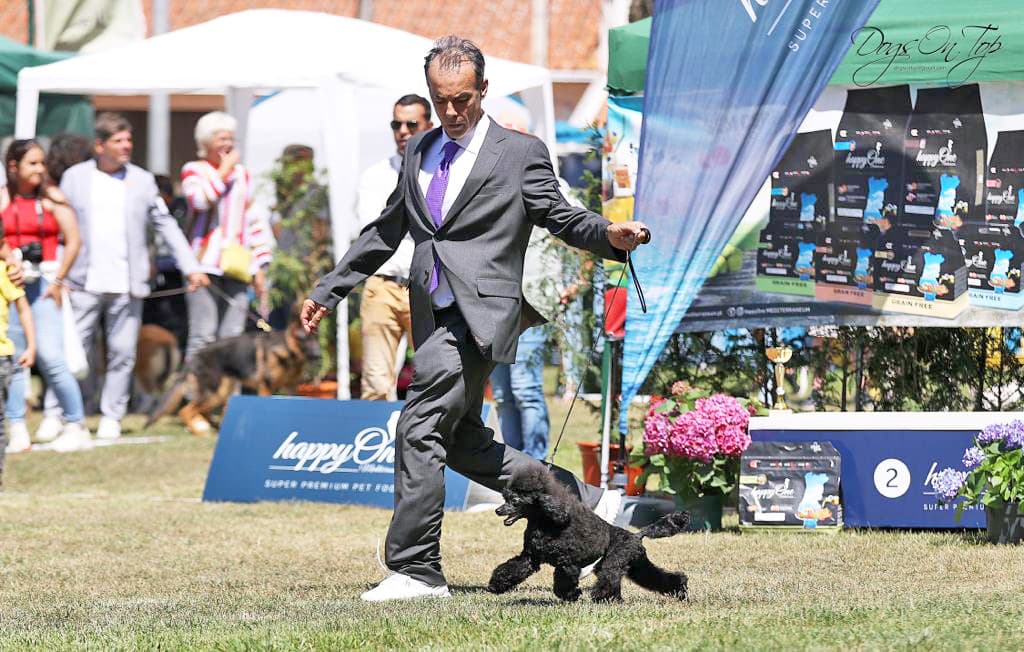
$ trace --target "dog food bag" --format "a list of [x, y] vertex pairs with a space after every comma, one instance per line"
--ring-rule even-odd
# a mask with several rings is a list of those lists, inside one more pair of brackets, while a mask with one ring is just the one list
[[985, 178], [987, 151], [987, 139], [979, 86], [973, 84], [952, 88], [919, 89], [914, 110], [909, 122], [905, 144], [905, 164], [903, 205], [898, 219], [906, 226], [957, 230], [966, 221], [983, 221], [985, 213]]
[[898, 213], [902, 183], [904, 138], [912, 107], [909, 85], [872, 89], [850, 90], [836, 131], [834, 162], [836, 217], [855, 219], [885, 231], [894, 224]]
[[876, 263], [875, 291], [920, 298], [929, 302], [940, 301], [951, 302], [957, 299], [967, 291], [967, 268], [960, 242], [950, 230], [935, 228], [916, 228], [899, 226], [892, 229], [880, 240]]
[[761, 232], [757, 260], [758, 275], [779, 278], [792, 278], [804, 281], [813, 281], [815, 273], [815, 252], [817, 248], [817, 230], [812, 222], [799, 222], [782, 221], [774, 223], [770, 222]]
[[968, 224], [959, 232], [961, 245], [965, 252], [969, 289], [991, 291], [998, 295], [1020, 295], [1022, 268], [1024, 264], [1024, 239], [1013, 225], [994, 222], [987, 224]]
[[739, 481], [739, 516], [741, 528], [769, 528], [836, 529], [842, 526], [842, 508], [840, 496], [841, 458], [830, 442], [810, 442], [796, 443], [753, 441], [741, 457]]
[[1024, 238], [1024, 131], [998, 131], [996, 143], [989, 164], [985, 196], [985, 222], [1012, 225]]
[[771, 201], [768, 222], [798, 222], [825, 224], [832, 216], [832, 142], [830, 129], [812, 132], [798, 133], [771, 175]]
[[830, 284], [853, 287], [862, 290], [872, 290], [874, 282], [875, 253], [877, 249], [879, 236], [879, 226], [859, 220], [838, 217], [821, 235], [817, 254], [816, 280], [820, 284]]

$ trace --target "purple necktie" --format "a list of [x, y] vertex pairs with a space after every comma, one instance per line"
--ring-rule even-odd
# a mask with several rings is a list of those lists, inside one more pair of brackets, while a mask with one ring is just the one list
[[[455, 155], [459, 149], [459, 145], [453, 141], [449, 141], [442, 148], [443, 156], [429, 184], [426, 194], [426, 203], [431, 217], [436, 227], [440, 228], [443, 222], [443, 205], [445, 192], [449, 181], [449, 169]], [[434, 267], [430, 278], [429, 291], [431, 295], [437, 288], [439, 283], [440, 265], [439, 260], [435, 252]]]

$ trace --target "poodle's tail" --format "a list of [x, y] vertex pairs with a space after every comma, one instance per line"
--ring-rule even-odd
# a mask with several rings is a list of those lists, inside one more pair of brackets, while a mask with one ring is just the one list
[[643, 538], [661, 538], [673, 536], [685, 530], [690, 522], [690, 516], [688, 512], [681, 511], [666, 515], [654, 523], [640, 530], [638, 534]]

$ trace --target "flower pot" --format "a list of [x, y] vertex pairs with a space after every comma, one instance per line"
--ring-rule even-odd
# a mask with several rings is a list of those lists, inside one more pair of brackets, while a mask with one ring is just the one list
[[631, 496], [639, 496], [644, 494], [645, 490], [645, 486], [636, 483], [643, 472], [643, 466], [627, 465], [626, 469], [627, 477], [626, 495]]
[[[583, 480], [588, 484], [595, 486], [600, 486], [600, 454], [601, 444], [598, 442], [577, 442], [581, 454], [583, 471]], [[609, 479], [613, 473], [613, 462], [618, 459], [620, 448], [617, 444], [610, 444], [608, 472]], [[627, 446], [627, 454], [633, 447]]]
[[696, 498], [683, 498], [680, 494], [675, 494], [675, 501], [678, 509], [686, 511], [690, 513], [689, 531], [720, 531], [722, 527], [722, 509], [724, 496], [720, 494], [709, 494]]
[[1024, 540], [1024, 513], [1018, 503], [1011, 502], [993, 506], [986, 506], [987, 528], [987, 538], [991, 543], [1002, 544], [1017, 544]]
[[322, 381], [315, 384], [310, 383], [304, 384], [299, 384], [296, 389], [298, 395], [308, 397], [329, 399], [333, 399], [337, 398], [337, 381]]

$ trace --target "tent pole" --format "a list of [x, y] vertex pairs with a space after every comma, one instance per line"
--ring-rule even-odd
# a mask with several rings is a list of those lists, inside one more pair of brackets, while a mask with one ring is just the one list
[[[150, 94], [149, 102], [147, 140], [147, 164], [151, 173], [170, 175], [170, 100], [168, 92], [154, 92]], [[152, 6], [151, 31], [151, 36], [157, 36], [168, 32], [169, 20], [169, 0], [153, 0]]]
[[39, 90], [19, 83], [16, 101], [16, 116], [15, 137], [20, 139], [31, 138], [35, 136], [39, 99]]
[[[358, 177], [358, 162], [359, 158], [357, 120], [353, 90], [336, 77], [324, 79], [320, 87], [321, 97], [324, 153], [327, 166], [333, 251], [335, 260], [340, 260], [351, 243], [354, 226], [359, 223], [355, 213], [356, 195], [355, 181]], [[349, 380], [348, 301], [341, 301], [336, 308], [337, 322], [336, 342], [337, 346], [337, 356], [338, 400], [347, 400], [351, 398]]]

